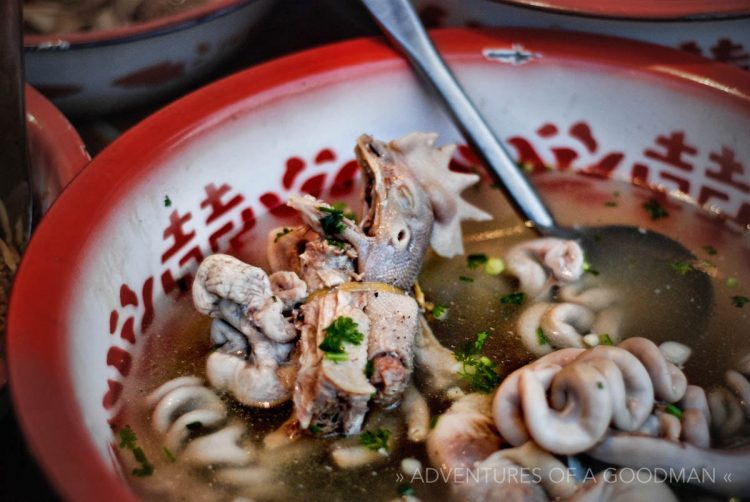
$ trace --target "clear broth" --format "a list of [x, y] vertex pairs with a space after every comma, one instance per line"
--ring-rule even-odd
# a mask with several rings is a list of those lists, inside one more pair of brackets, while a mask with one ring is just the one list
[[[670, 199], [668, 205], [669, 217], [652, 222], [642, 206], [651, 196], [646, 190], [624, 183], [551, 172], [538, 176], [535, 182], [554, 214], [563, 225], [593, 225], [622, 224], [641, 225], [677, 238], [699, 258], [712, 262], [714, 299], [710, 311], [693, 313], [680, 290], [680, 275], [666, 262], [658, 280], [664, 284], [646, 297], [639, 285], [639, 273], [655, 274], [652, 267], [647, 271], [637, 263], [620, 263], [617, 256], [599, 256], [592, 265], [599, 271], [598, 282], [622, 290], [626, 298], [623, 337], [644, 336], [658, 343], [671, 339], [689, 345], [694, 351], [684, 369], [690, 382], [707, 388], [722, 382], [724, 370], [735, 367], [740, 357], [750, 352], [750, 305], [740, 309], [731, 304], [731, 295], [750, 295], [750, 233], [736, 228], [692, 206]], [[183, 295], [168, 314], [152, 327], [125, 387], [125, 422], [132, 427], [155, 470], [150, 478], [131, 478], [137, 493], [146, 499], [194, 500], [232, 500], [238, 496], [261, 500], [349, 500], [354, 496], [362, 500], [389, 500], [398, 497], [400, 461], [407, 457], [419, 459], [424, 467], [430, 466], [423, 445], [402, 440], [384, 464], [352, 470], [338, 470], [329, 458], [329, 446], [334, 440], [303, 438], [286, 452], [267, 453], [277, 457], [278, 484], [237, 491], [218, 484], [208, 475], [181, 468], [180, 461], [170, 463], [163, 452], [161, 439], [152, 433], [149, 413], [142, 404], [146, 395], [167, 380], [182, 375], [205, 375], [205, 357], [211, 349], [208, 334], [209, 320], [193, 311], [190, 295]], [[427, 316], [440, 342], [454, 350], [483, 330], [491, 333], [483, 351], [497, 364], [501, 378], [533, 359], [515, 333], [515, 321], [526, 306], [502, 305], [498, 297], [515, 290], [514, 279], [505, 275], [491, 276], [478, 269], [468, 269], [465, 255], [447, 260], [430, 253], [419, 280], [428, 300], [449, 307], [448, 315], [442, 322]], [[494, 214], [493, 221], [464, 223], [466, 253], [501, 257], [515, 243], [537, 237], [521, 223], [499, 192], [485, 185], [467, 190], [464, 197]], [[264, 435], [280, 426], [292, 413], [291, 402], [272, 410], [247, 409], [227, 399], [231, 414], [244, 423], [258, 449]], [[260, 222], [255, 239], [240, 258], [256, 265], [265, 266], [265, 232], [278, 224], [277, 219]], [[413, 484], [416, 496], [425, 500], [448, 499], [448, 487], [442, 482]], [[433, 414], [441, 413], [451, 404], [443, 398], [426, 394]], [[738, 278], [738, 286], [730, 289], [726, 283], [729, 276]], [[716, 248], [716, 255], [708, 255], [705, 246]], [[472, 276], [473, 282], [460, 281], [459, 276]], [[400, 415], [400, 410], [373, 412]], [[262, 460], [273, 465], [274, 458]], [[346, 440], [356, 445], [356, 437]]]

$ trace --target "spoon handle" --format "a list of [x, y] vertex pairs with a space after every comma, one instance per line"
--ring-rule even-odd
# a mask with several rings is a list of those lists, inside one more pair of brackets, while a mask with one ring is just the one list
[[533, 187], [504, 147], [493, 133], [458, 83], [436, 50], [408, 0], [361, 0], [393, 45], [400, 49], [427, 82], [437, 91], [468, 143], [488, 168], [495, 181], [502, 188], [521, 216], [533, 223], [540, 230], [556, 228], [555, 220]]

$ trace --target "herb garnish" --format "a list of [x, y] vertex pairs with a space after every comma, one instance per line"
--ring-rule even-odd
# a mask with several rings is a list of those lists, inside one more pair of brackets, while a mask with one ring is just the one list
[[172, 451], [167, 447], [165, 446], [163, 449], [165, 456], [170, 463], [173, 463], [177, 461], [176, 457]]
[[604, 205], [606, 207], [617, 207], [619, 204], [617, 199], [618, 199], [620, 195], [620, 191], [614, 191], [612, 195], [613, 195], [613, 199], [610, 200], [605, 202]]
[[389, 430], [380, 428], [375, 431], [366, 431], [361, 434], [359, 438], [360, 444], [371, 450], [376, 451], [383, 450], [387, 452], [388, 448], [388, 441], [391, 435]]
[[598, 276], [600, 273], [598, 270], [594, 269], [588, 261], [584, 260], [582, 265], [582, 269], [584, 273], [588, 273], [594, 276]]
[[457, 359], [460, 361], [469, 357], [480, 353], [489, 337], [489, 333], [483, 331], [478, 333], [473, 341], [466, 342], [455, 354]]
[[356, 323], [350, 317], [340, 316], [333, 321], [328, 327], [324, 329], [326, 336], [319, 347], [325, 354], [326, 359], [338, 362], [347, 360], [347, 356], [342, 343], [347, 342], [356, 345], [361, 344], [364, 339], [364, 335], [359, 331]]
[[343, 201], [333, 202], [332, 206], [334, 209], [342, 212], [344, 217], [353, 221], [355, 221], [356, 217], [354, 213], [351, 209], [346, 202]]
[[511, 293], [504, 295], [500, 298], [500, 302], [503, 304], [522, 305], [525, 299], [525, 293], [521, 292], [514, 292], [516, 293]]
[[321, 428], [318, 424], [310, 424], [308, 428], [308, 429], [312, 434], [316, 434], [320, 433], [322, 429]]
[[734, 288], [738, 286], [739, 282], [738, 278], [733, 276], [727, 278], [726, 285], [729, 288]]
[[496, 370], [496, 364], [492, 362], [489, 358], [480, 354], [489, 336], [488, 332], [479, 332], [475, 340], [466, 344], [459, 350], [454, 353], [455, 358], [462, 363], [462, 370], [458, 371], [458, 376], [469, 381], [471, 389], [478, 392], [488, 393], [493, 391], [500, 381], [500, 377]]
[[707, 245], [708, 246], [704, 246], [703, 249], [708, 255], [713, 256], [717, 254], [718, 252], [713, 246]]
[[434, 429], [436, 426], [438, 422], [441, 415], [439, 414], [435, 414], [437, 415], [433, 415], [430, 420], [430, 429]]
[[119, 436], [120, 440], [119, 447], [127, 449], [131, 451], [135, 459], [140, 465], [140, 467], [132, 469], [132, 473], [134, 476], [143, 477], [153, 474], [154, 468], [149, 462], [145, 454], [141, 448], [136, 445], [137, 441], [137, 437], [135, 433], [130, 427], [131, 426], [127, 425], [119, 431]]
[[743, 296], [738, 295], [736, 296], [732, 296], [731, 298], [733, 306], [740, 308], [741, 308], [749, 302], [750, 302], [750, 298]]
[[682, 419], [683, 415], [683, 411], [678, 407], [668, 402], [665, 406], [665, 412], [674, 416], [678, 418], [678, 419]]
[[467, 256], [467, 266], [471, 269], [475, 269], [488, 262], [488, 258], [486, 254], [472, 254]]
[[685, 275], [694, 268], [690, 263], [686, 262], [677, 261], [671, 263], [672, 269], [676, 271], [681, 275]]
[[539, 345], [549, 345], [549, 341], [541, 327], [538, 327], [536, 331], [537, 340]]
[[499, 275], [505, 271], [506, 265], [502, 258], [494, 257], [489, 258], [485, 266], [485, 271], [488, 275], [495, 276]]
[[460, 281], [469, 283], [474, 282], [474, 279], [472, 277], [460, 275], [459, 278]]
[[275, 243], [282, 237], [292, 232], [293, 230], [294, 229], [288, 227], [284, 227], [282, 230], [276, 233], [274, 239], [274, 243]]
[[650, 216], [652, 221], [655, 221], [669, 216], [668, 212], [655, 198], [651, 198], [649, 201], [643, 204], [643, 208], [648, 212]]
[[346, 227], [342, 220], [346, 217], [345, 216], [342, 210], [334, 207], [319, 206], [318, 210], [326, 214], [319, 219], [319, 222], [326, 237], [326, 241], [330, 244], [339, 248], [343, 248], [345, 243], [334, 236], [344, 231]]
[[164, 207], [169, 208], [167, 207], [171, 207], [172, 203], [172, 202], [169, 196], [167, 195], [165, 195], [164, 200]]
[[604, 389], [604, 383], [600, 381], [597, 381], [597, 387], [600, 389]]
[[397, 489], [398, 494], [403, 497], [407, 497], [407, 496], [411, 497], [415, 496], [416, 493], [414, 489], [411, 485], [405, 483], [398, 486]]
[[374, 365], [373, 360], [368, 360], [365, 367], [364, 372], [365, 375], [367, 379], [369, 379], [373, 376], [374, 372]]
[[605, 333], [598, 336], [600, 345], [613, 346], [614, 344], [609, 335]]
[[433, 307], [432, 311], [433, 317], [437, 320], [442, 320], [446, 318], [448, 312], [448, 308], [442, 305], [437, 304]]

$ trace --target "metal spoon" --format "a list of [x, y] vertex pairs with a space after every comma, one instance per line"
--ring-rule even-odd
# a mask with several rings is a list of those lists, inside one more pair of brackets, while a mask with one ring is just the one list
[[[669, 306], [681, 320], [677, 323], [656, 323], [652, 329], [660, 329], [651, 338], [664, 339], [684, 339], [683, 328], [689, 328], [691, 333], [701, 334], [707, 321], [713, 299], [713, 290], [708, 275], [695, 269], [682, 276], [671, 269], [670, 264], [695, 261], [695, 256], [680, 243], [659, 233], [624, 225], [595, 227], [561, 228], [535, 189], [480, 115], [434, 47], [412, 6], [408, 0], [362, 0], [390, 42], [406, 57], [421, 76], [437, 93], [470, 146], [482, 161], [521, 217], [541, 235], [578, 240], [584, 248], [588, 261], [593, 264], [615, 256], [626, 266], [638, 266], [639, 289], [644, 293], [659, 294], [668, 280], [671, 288], [679, 292]], [[643, 302], [646, 297], [636, 294], [636, 300]], [[639, 329], [650, 329], [640, 324]]]

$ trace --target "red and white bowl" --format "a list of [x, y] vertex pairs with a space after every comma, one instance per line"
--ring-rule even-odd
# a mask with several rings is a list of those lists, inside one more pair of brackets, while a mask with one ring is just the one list
[[510, 0], [506, 2], [481, 0], [415, 0], [414, 3], [425, 23], [432, 27], [528, 27], [561, 29], [610, 35], [639, 40], [675, 48], [750, 70], [750, 0], [713, 1], [707, 0], [686, 1], [682, 0]]
[[238, 50], [249, 32], [262, 18], [275, 0], [212, 0], [205, 5], [182, 13], [148, 22], [107, 30], [60, 35], [28, 35], [24, 36], [26, 77], [29, 82], [55, 102], [58, 107], [68, 114], [100, 115], [162, 99], [198, 81], [215, 69]]
[[[256, 222], [268, 213], [282, 221], [289, 213], [281, 203], [292, 193], [307, 192], [335, 199], [350, 192], [357, 168], [351, 146], [362, 131], [390, 139], [414, 130], [438, 131], [441, 142], [462, 142], [446, 115], [421, 87], [406, 64], [381, 40], [367, 39], [333, 45], [281, 59], [219, 81], [172, 104], [126, 133], [97, 157], [65, 191], [38, 228], [21, 266], [11, 301], [8, 331], [11, 386], [21, 424], [35, 454], [61, 494], [70, 500], [130, 500], [135, 497], [118, 474], [112, 425], [120, 427], [122, 387], [153, 328], [180, 297], [202, 257], [214, 252], [231, 252], [266, 239]], [[660, 190], [677, 191], [746, 228], [750, 223], [750, 193], [743, 188], [750, 182], [750, 74], [678, 51], [613, 38], [548, 31], [511, 29], [491, 31], [448, 30], [434, 33], [438, 45], [491, 124], [530, 170], [542, 172], [550, 166], [587, 175], [574, 178], [593, 188], [599, 178], [615, 177]], [[471, 162], [471, 152], [462, 147], [457, 162]], [[681, 145], [683, 157], [672, 158]]]
[[594, 16], [623, 18], [661, 19], [716, 17], [729, 16], [750, 15], [750, 0], [723, 0], [719, 2], [711, 0], [661, 0], [657, 1], [649, 0], [499, 0], [513, 4], [554, 11]]
[[46, 212], [65, 187], [91, 159], [83, 142], [77, 132], [60, 111], [40, 93], [28, 85], [25, 90], [27, 138], [35, 195], [42, 213]]

